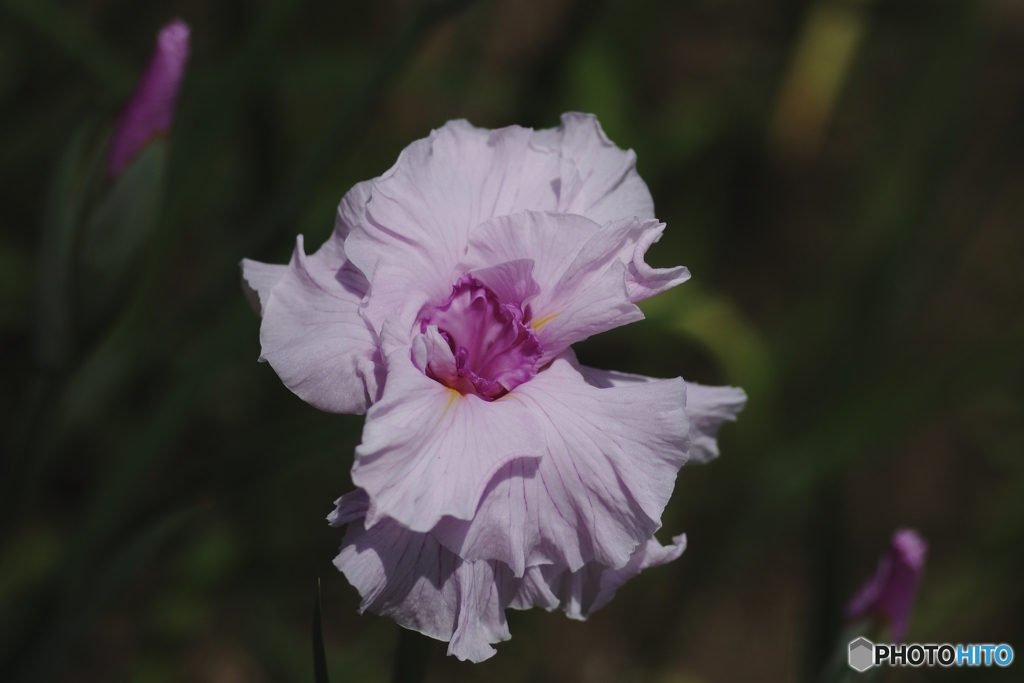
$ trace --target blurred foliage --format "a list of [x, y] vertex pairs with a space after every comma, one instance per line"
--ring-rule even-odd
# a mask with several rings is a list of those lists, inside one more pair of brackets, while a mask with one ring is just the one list
[[[932, 545], [910, 641], [1024, 643], [1024, 75], [1024, 9], [1010, 0], [610, 0], [348, 1], [0, 0], [0, 422], [0, 681], [174, 681], [311, 681], [310, 606], [321, 576], [326, 661], [334, 681], [386, 681], [398, 630], [389, 620], [354, 614], [359, 598], [329, 563], [341, 537], [323, 521], [334, 498], [352, 487], [347, 474], [362, 419], [318, 413], [289, 393], [258, 358], [258, 321], [239, 290], [237, 264], [242, 256], [283, 263], [298, 232], [313, 246], [330, 234], [335, 203], [352, 184], [386, 170], [406, 144], [454, 117], [485, 126], [552, 126], [564, 109], [593, 111], [616, 143], [634, 149], [668, 231], [651, 255], [657, 264], [688, 264], [694, 280], [644, 306], [649, 319], [579, 344], [580, 358], [598, 367], [746, 386], [751, 400], [739, 422], [723, 429], [720, 460], [681, 472], [664, 531], [689, 533], [689, 550], [678, 563], [645, 573], [585, 625], [538, 611], [509, 614], [513, 638], [483, 665], [460, 664], [435, 649], [431, 681], [809, 681], [829, 656], [845, 600], [871, 571], [895, 526], [914, 525]], [[103, 221], [103, 207], [83, 205], [98, 143], [144, 63], [158, 27], [177, 15], [193, 25], [193, 54], [167, 156], [162, 212], [146, 227], [152, 199], [129, 187], [109, 201], [133, 201], [141, 219], [125, 226]], [[945, 680], [1012, 680], [1011, 670], [944, 670]], [[925, 680], [928, 670], [892, 671], [891, 680]], [[81, 236], [72, 217], [98, 215]]]

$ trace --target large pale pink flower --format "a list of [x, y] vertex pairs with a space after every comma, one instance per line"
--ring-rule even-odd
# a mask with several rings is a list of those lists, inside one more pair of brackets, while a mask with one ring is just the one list
[[655, 219], [649, 191], [634, 169], [635, 156], [609, 142], [593, 115], [565, 114], [558, 129], [536, 131], [518, 127], [487, 131], [456, 120], [409, 146], [385, 175], [356, 185], [341, 201], [334, 234], [316, 253], [307, 256], [300, 236], [290, 264], [281, 266], [243, 260], [245, 290], [262, 315], [262, 356], [295, 394], [322, 410], [368, 414], [351, 475], [357, 490], [340, 498], [330, 523], [349, 526], [336, 564], [363, 597], [363, 609], [390, 616], [403, 626], [449, 642], [449, 654], [478, 662], [494, 654], [493, 643], [509, 638], [504, 609], [557, 608], [580, 620], [607, 603], [624, 582], [644, 569], [671, 561], [685, 549], [682, 535], [665, 547], [653, 538], [681, 465], [717, 456], [716, 433], [723, 421], [734, 419], [746, 400], [742, 390], [608, 372], [580, 366], [570, 344], [643, 317], [636, 303], [688, 280], [685, 267], [652, 269], [643, 258], [666, 226]]

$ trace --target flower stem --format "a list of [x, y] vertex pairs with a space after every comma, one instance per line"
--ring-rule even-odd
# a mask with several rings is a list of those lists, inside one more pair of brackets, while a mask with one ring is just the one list
[[329, 683], [329, 676], [327, 668], [325, 650], [323, 641], [321, 607], [321, 585], [318, 577], [317, 584], [317, 589], [312, 624], [314, 671], [314, 677], [315, 683]]
[[426, 679], [432, 646], [432, 640], [426, 636], [412, 630], [401, 628], [398, 642], [395, 653], [391, 683], [423, 683]]

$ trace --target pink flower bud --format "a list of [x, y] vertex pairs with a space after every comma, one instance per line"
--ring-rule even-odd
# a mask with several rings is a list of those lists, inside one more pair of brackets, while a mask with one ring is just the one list
[[176, 102], [189, 54], [189, 41], [190, 27], [178, 18], [162, 28], [158, 35], [156, 46], [146, 69], [124, 107], [118, 120], [111, 142], [107, 169], [109, 177], [116, 177], [153, 138], [167, 132], [172, 124]]
[[876, 573], [862, 588], [847, 608], [847, 617], [850, 621], [874, 615], [883, 619], [891, 626], [891, 637], [894, 642], [901, 642], [905, 633], [917, 587], [925, 563], [927, 544], [915, 531], [908, 529], [899, 529], [893, 535], [889, 552], [881, 558]]

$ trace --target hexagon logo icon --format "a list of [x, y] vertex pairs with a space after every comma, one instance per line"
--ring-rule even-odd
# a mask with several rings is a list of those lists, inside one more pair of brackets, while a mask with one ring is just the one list
[[850, 667], [859, 672], [863, 672], [873, 666], [873, 658], [874, 644], [865, 638], [860, 637], [849, 643], [848, 662]]

